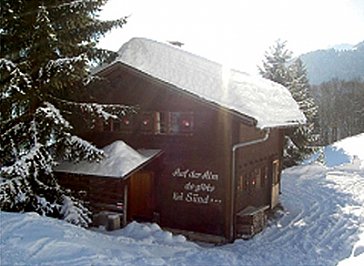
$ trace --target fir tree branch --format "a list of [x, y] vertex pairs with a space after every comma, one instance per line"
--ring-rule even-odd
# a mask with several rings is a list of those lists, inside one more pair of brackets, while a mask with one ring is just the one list
[[104, 119], [105, 121], [111, 118], [114, 119], [119, 119], [120, 116], [124, 116], [129, 113], [135, 113], [138, 107], [134, 107], [126, 105], [120, 104], [104, 104], [96, 103], [78, 102], [70, 101], [51, 96], [51, 98], [56, 102], [64, 107], [72, 108], [76, 108], [84, 113], [92, 114], [96, 114], [100, 118]]

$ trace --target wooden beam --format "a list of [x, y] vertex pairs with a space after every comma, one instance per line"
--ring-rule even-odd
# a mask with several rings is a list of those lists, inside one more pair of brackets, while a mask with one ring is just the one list
[[123, 227], [126, 226], [127, 222], [127, 216], [128, 200], [128, 187], [127, 183], [124, 187], [124, 198], [123, 215]]

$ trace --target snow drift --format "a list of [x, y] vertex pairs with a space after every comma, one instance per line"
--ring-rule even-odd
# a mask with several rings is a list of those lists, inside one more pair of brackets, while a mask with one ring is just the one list
[[361, 135], [344, 140], [333, 145], [341, 148], [354, 159], [349, 162], [334, 164], [330, 167], [320, 164], [314, 164], [294, 167], [285, 170], [282, 177], [282, 195], [281, 199], [284, 209], [279, 211], [263, 232], [250, 240], [237, 240], [232, 244], [214, 247], [190, 242], [180, 235], [175, 236], [163, 230], [156, 224], [141, 224], [133, 222], [123, 229], [111, 232], [106, 232], [100, 228], [95, 231], [86, 230], [61, 221], [31, 213], [23, 214], [0, 212], [1, 232], [0, 237], [1, 265], [25, 264], [30, 265], [174, 265], [334, 265], [364, 265], [364, 168], [357, 165], [357, 160], [364, 161], [360, 152], [363, 150], [364, 134]]

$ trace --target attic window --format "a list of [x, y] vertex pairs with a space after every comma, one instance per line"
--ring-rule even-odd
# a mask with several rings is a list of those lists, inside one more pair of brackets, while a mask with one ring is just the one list
[[115, 132], [124, 131], [122, 132], [127, 132], [127, 131], [132, 129], [133, 125], [133, 118], [131, 117], [122, 117], [118, 119], [110, 119], [106, 122], [104, 122], [104, 131]]
[[168, 113], [166, 112], [155, 112], [155, 129], [154, 133], [157, 134], [165, 134], [169, 131], [167, 129], [168, 123]]
[[143, 123], [143, 127], [144, 125], [145, 127], [149, 125], [150, 124], [150, 120], [148, 119], [144, 119], [142, 123]]
[[192, 112], [146, 112], [142, 114], [140, 121], [140, 126], [141, 130], [144, 134], [167, 135], [191, 135], [193, 131], [194, 124]]
[[192, 135], [194, 127], [194, 118], [192, 112], [146, 112], [138, 114], [137, 117], [134, 115], [130, 115], [124, 116], [118, 119], [110, 119], [104, 123], [104, 131], [114, 132], [129, 133], [135, 130], [140, 130], [141, 134], [168, 135]]
[[193, 114], [190, 112], [171, 112], [170, 115], [170, 134], [187, 134], [192, 132], [193, 128]]

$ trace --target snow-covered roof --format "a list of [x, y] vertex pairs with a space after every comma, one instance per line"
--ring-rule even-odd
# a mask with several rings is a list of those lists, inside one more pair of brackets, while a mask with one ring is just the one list
[[143, 38], [133, 38], [122, 46], [118, 52], [120, 56], [111, 64], [122, 63], [147, 74], [159, 80], [172, 84], [175, 89], [185, 91], [212, 103], [234, 111], [242, 115], [251, 117], [257, 121], [257, 127], [261, 128], [302, 124], [306, 121], [305, 117], [287, 89], [280, 85], [269, 80], [258, 77], [254, 77], [246, 73], [226, 68], [222, 65], [192, 54], [174, 46]]
[[105, 152], [105, 158], [99, 162], [93, 162], [83, 161], [76, 163], [66, 161], [61, 163], [54, 170], [58, 172], [64, 172], [78, 174], [122, 178], [126, 177], [133, 171], [160, 153], [160, 150], [149, 150], [142, 149], [137, 151], [132, 148], [122, 141], [116, 141], [101, 149]]

